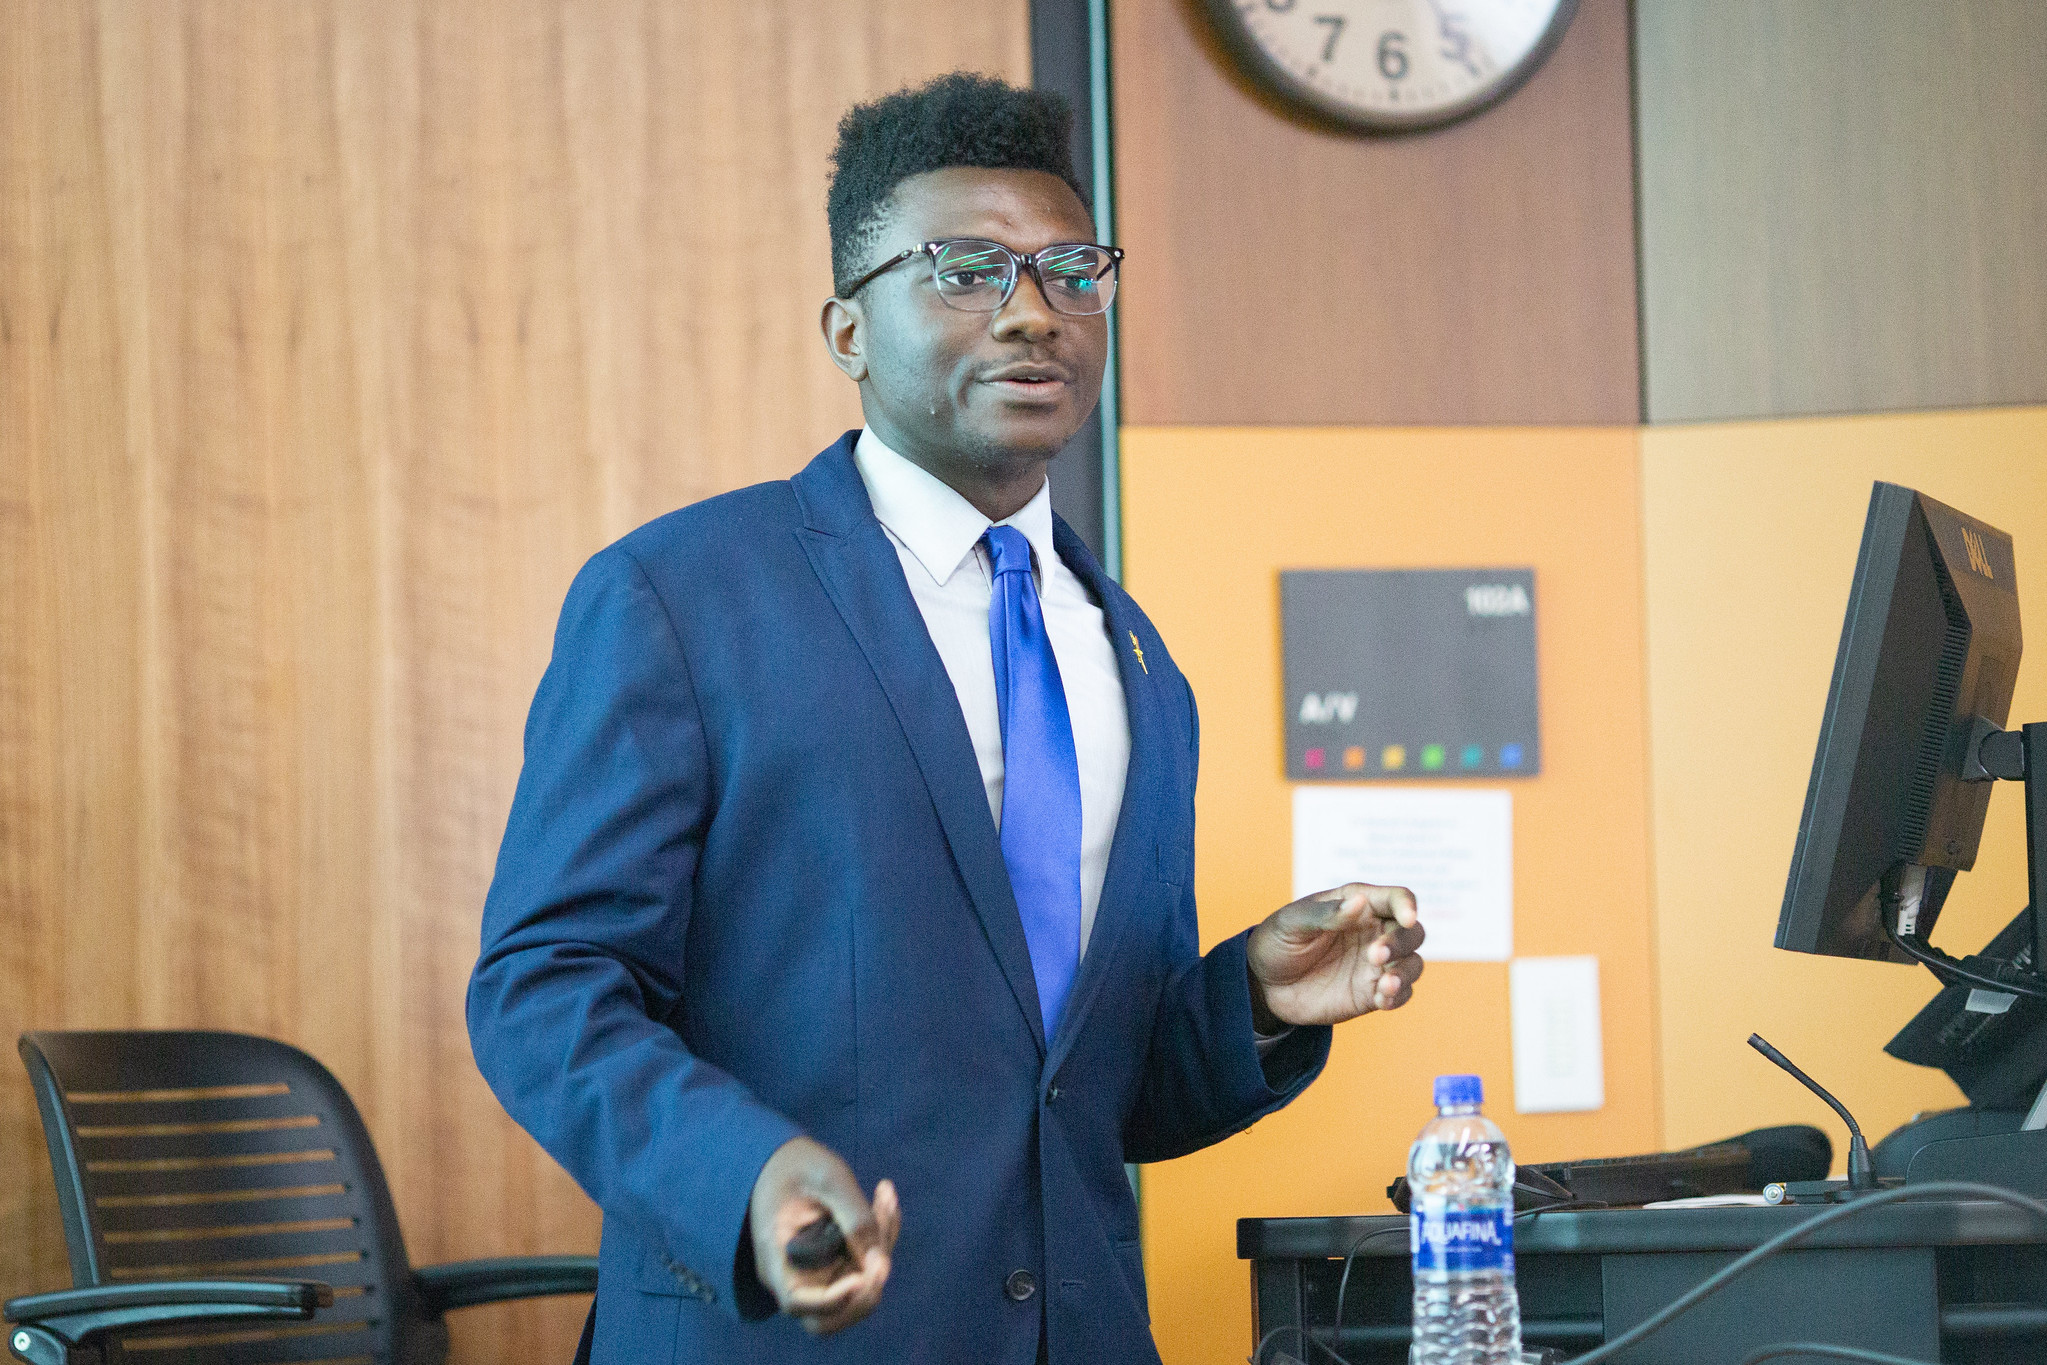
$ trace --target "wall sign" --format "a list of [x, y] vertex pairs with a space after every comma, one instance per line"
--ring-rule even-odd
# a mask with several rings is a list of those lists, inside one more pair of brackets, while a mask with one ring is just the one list
[[1285, 571], [1281, 574], [1286, 770], [1291, 781], [1368, 781], [1529, 776], [1540, 771], [1535, 634], [1535, 589], [1533, 569]]

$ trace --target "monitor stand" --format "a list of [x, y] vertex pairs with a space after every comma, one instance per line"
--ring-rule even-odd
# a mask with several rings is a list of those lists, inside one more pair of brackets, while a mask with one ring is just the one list
[[[2024, 781], [2028, 861], [2030, 952], [2023, 947], [2011, 959], [1971, 956], [1958, 961], [1913, 933], [1897, 933], [1897, 904], [1886, 905], [1886, 930], [1897, 947], [1929, 968], [1945, 985], [1971, 988], [1970, 1007], [1993, 1013], [2011, 1006], [2015, 996], [2047, 997], [2047, 723], [2033, 723], [2004, 732], [1986, 725], [1971, 748], [1964, 775], [1970, 780], [2017, 780]], [[1928, 1142], [1911, 1157], [1904, 1176], [1907, 1185], [1940, 1180], [1965, 1180], [1997, 1185], [2036, 1197], [2047, 1197], [2047, 1082], [2042, 1082], [2018, 1130]]]
[[[1970, 1107], [1919, 1116], [1886, 1137], [1874, 1152], [1878, 1168], [1893, 1172], [1880, 1183], [1913, 1185], [1937, 1180], [1963, 1180], [1997, 1185], [2047, 1199], [2047, 1084], [2043, 1084], [2027, 1111]], [[1801, 1197], [1792, 1202], [1832, 1202], [1847, 1196], [1835, 1195], [1831, 1201], [1797, 1190]]]
[[1908, 1186], [1933, 1181], [1971, 1181], [2003, 1187], [2037, 1198], [2047, 1198], [2047, 1127], [1927, 1143], [1911, 1158], [1904, 1180]]
[[2047, 999], [2047, 723], [2029, 723], [2015, 730], [2001, 730], [1979, 721], [1979, 731], [1970, 746], [1963, 774], [1965, 781], [2019, 780], [2024, 783], [2025, 799], [2031, 949], [2027, 963], [1976, 955], [1957, 959], [1930, 944], [1913, 925], [1926, 869], [1909, 867], [1886, 875], [1882, 889], [1884, 931], [1892, 943], [1909, 957], [1927, 967], [1944, 985], [1969, 987], [1982, 994], [1989, 1013], [2011, 1003], [2007, 997], [2022, 995]]

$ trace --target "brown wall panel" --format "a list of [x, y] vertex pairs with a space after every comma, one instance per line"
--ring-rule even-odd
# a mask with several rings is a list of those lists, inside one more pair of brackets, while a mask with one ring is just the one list
[[1118, 234], [1129, 255], [1120, 301], [1125, 420], [1132, 424], [1308, 424], [1635, 423], [1639, 416], [1627, 13], [1624, 0], [1583, 0], [1560, 48], [1524, 88], [1493, 109], [1442, 131], [1379, 139], [1318, 130], [1287, 119], [1233, 78], [1195, 0], [1117, 0], [1113, 7]]
[[[281, 1035], [320, 1055], [358, 1098], [386, 1160], [415, 1260], [594, 1247], [596, 1215], [570, 1181], [502, 1115], [470, 1061], [461, 1008], [484, 893], [518, 765], [520, 728], [568, 579], [581, 559], [637, 522], [709, 493], [790, 472], [859, 417], [855, 394], [824, 356], [814, 316], [830, 285], [822, 202], [832, 129], [848, 102], [956, 66], [1028, 77], [1027, 4], [889, 0], [727, 7], [485, 0], [267, 4], [267, 0], [26, 0], [0, 18], [0, 1035], [49, 1026], [211, 1026]], [[26, 1077], [0, 1064], [0, 1289], [11, 1295], [69, 1280]], [[583, 1305], [554, 1301], [456, 1314], [458, 1360], [566, 1359]]]
[[2047, 8], [2035, 0], [1867, 0], [1850, 6], [1775, 0], [1665, 0], [1637, 7], [1641, 162], [1643, 305], [1649, 419], [1668, 422], [2030, 403], [2047, 399]]

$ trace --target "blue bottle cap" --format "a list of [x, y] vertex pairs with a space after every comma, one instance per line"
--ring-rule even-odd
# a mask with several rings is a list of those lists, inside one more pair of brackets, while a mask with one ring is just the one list
[[1447, 1075], [1437, 1077], [1434, 1084], [1434, 1102], [1438, 1109], [1454, 1107], [1477, 1107], [1483, 1103], [1483, 1091], [1481, 1078], [1475, 1075]]

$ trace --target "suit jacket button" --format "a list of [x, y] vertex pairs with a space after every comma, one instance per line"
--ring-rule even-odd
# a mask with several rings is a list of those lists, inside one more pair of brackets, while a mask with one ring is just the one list
[[1018, 1269], [1011, 1272], [1006, 1278], [1004, 1285], [1005, 1292], [1011, 1300], [1021, 1303], [1031, 1298], [1037, 1288], [1035, 1278], [1028, 1270]]

